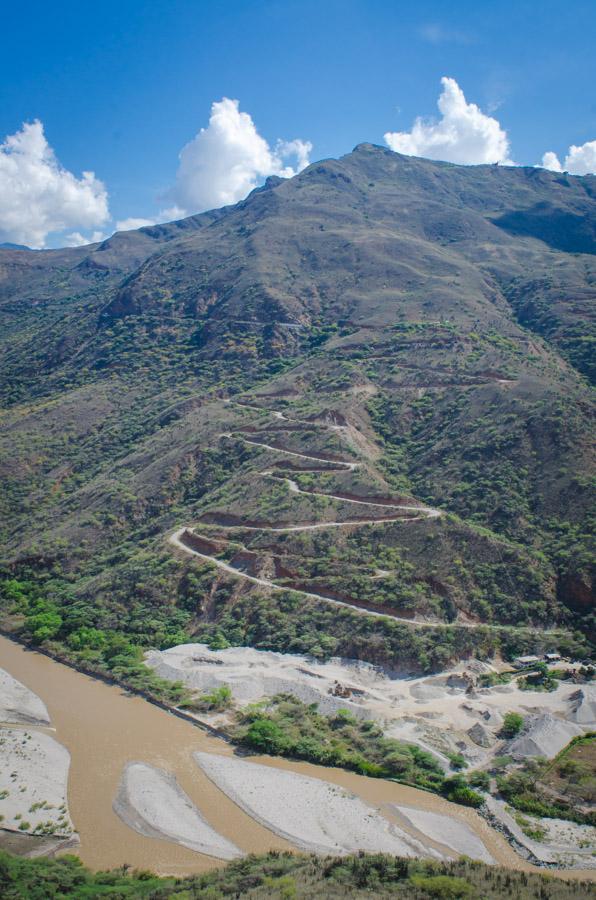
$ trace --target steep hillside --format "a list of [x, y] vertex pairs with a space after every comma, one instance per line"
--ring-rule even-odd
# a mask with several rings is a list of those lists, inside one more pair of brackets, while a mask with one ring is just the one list
[[[240, 204], [167, 225], [116, 235], [101, 244], [72, 250], [32, 252], [0, 249], [0, 312], [3, 336], [1, 470], [5, 486], [2, 514], [6, 574], [30, 583], [8, 591], [4, 618], [18, 628], [40, 613], [54, 616], [48, 637], [105, 664], [107, 634], [121, 634], [126, 645], [169, 644], [194, 633], [212, 640], [328, 655], [335, 652], [398, 665], [433, 667], [466, 653], [558, 644], [586, 652], [568, 630], [594, 635], [588, 520], [592, 463], [590, 305], [596, 293], [596, 178], [496, 166], [461, 167], [408, 157], [363, 144], [341, 159], [316, 163], [291, 180], [271, 179]], [[101, 636], [84, 638], [89, 625]]]

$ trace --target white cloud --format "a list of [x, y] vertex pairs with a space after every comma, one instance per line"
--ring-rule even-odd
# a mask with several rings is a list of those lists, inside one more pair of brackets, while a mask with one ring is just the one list
[[116, 231], [124, 231], [133, 230], [166, 222], [170, 222], [184, 217], [186, 214], [185, 210], [177, 206], [175, 206], [161, 210], [156, 217], [152, 218], [136, 217], [130, 217], [116, 222]]
[[77, 231], [63, 237], [61, 244], [62, 246], [71, 247], [78, 247], [87, 245], [91, 243], [97, 243], [105, 240], [109, 235], [100, 231], [95, 231], [89, 236], [85, 236]]
[[506, 132], [497, 120], [483, 113], [476, 104], [468, 103], [461, 88], [453, 78], [443, 77], [441, 81], [443, 89], [438, 101], [438, 107], [443, 117], [437, 121], [428, 121], [417, 117], [410, 132], [389, 132], [384, 135], [385, 141], [391, 149], [402, 154], [419, 156], [462, 164], [502, 163], [508, 165], [513, 164], [509, 158], [509, 142]]
[[148, 226], [154, 225], [157, 223], [157, 219], [152, 219], [140, 217], [129, 217], [122, 220], [118, 220], [116, 223], [116, 231], [124, 231], [133, 230]]
[[551, 151], [545, 153], [542, 159], [542, 167], [557, 172], [561, 172], [565, 171], [575, 175], [596, 174], [596, 140], [585, 142], [582, 146], [571, 145], [563, 163], [561, 163], [556, 154]]
[[[250, 115], [239, 110], [239, 101], [224, 98], [212, 104], [209, 123], [182, 149], [175, 184], [168, 194], [168, 198], [190, 214], [234, 203], [242, 199], [268, 175], [291, 177], [308, 165], [312, 144], [298, 139], [289, 142], [279, 141], [273, 149], [259, 133]], [[286, 163], [288, 158], [296, 160], [294, 168]]]
[[107, 191], [92, 172], [83, 172], [80, 180], [61, 166], [45, 137], [42, 122], [35, 121], [23, 125], [21, 130], [10, 136], [0, 146], [0, 240], [24, 244], [36, 248], [44, 247], [48, 234], [63, 231], [70, 228], [92, 228], [103, 225], [109, 218]]
[[560, 162], [557, 156], [554, 152], [550, 151], [543, 155], [541, 166], [546, 169], [557, 172], [562, 172], [563, 170]]

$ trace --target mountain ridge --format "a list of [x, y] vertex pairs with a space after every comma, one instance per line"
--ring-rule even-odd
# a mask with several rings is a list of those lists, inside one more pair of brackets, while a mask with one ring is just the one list
[[[468, 637], [445, 638], [443, 624], [509, 625], [519, 630], [517, 641], [528, 647], [553, 625], [593, 633], [588, 516], [592, 458], [590, 308], [596, 292], [596, 178], [498, 166], [465, 167], [407, 157], [364, 143], [341, 159], [316, 162], [292, 179], [271, 179], [238, 204], [171, 223], [118, 234], [93, 247], [29, 253], [5, 250], [0, 259], [0, 315], [6, 335], [0, 381], [4, 402], [0, 468], [8, 486], [3, 538], [9, 573], [58, 570], [70, 605], [84, 603], [89, 619], [136, 635], [140, 644], [173, 638], [171, 630], [282, 649], [339, 652], [389, 662], [396, 649], [385, 623], [352, 625], [303, 598], [294, 612], [283, 591], [256, 597], [254, 586], [168, 547], [167, 535], [184, 526], [198, 526], [228, 565], [287, 591], [331, 595], [355, 607], [373, 604], [402, 618], [436, 623], [437, 633], [409, 652], [400, 636], [399, 653], [444, 660], [470, 651]], [[377, 520], [379, 502], [404, 498], [445, 511], [438, 520], [352, 525], [355, 501]], [[322, 523], [314, 533], [274, 534], [278, 523]], [[69, 639], [62, 594], [53, 600], [63, 619], [57, 639]], [[283, 623], [276, 635], [258, 616], [259, 609]]]

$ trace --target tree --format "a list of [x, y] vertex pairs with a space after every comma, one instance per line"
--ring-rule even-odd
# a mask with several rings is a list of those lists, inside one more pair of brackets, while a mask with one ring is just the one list
[[56, 636], [60, 630], [62, 625], [62, 618], [55, 610], [49, 610], [26, 617], [24, 625], [25, 629], [36, 643], [41, 643]]
[[500, 736], [507, 739], [510, 739], [516, 736], [522, 730], [524, 723], [524, 718], [519, 713], [513, 712], [509, 712], [505, 714], [503, 724], [500, 730]]
[[246, 740], [254, 747], [270, 754], [282, 754], [287, 747], [288, 742], [284, 733], [280, 726], [271, 720], [266, 718], [260, 718], [252, 723], [246, 733]]

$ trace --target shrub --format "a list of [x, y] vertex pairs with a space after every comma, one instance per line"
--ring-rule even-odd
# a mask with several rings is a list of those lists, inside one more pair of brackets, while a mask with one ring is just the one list
[[454, 802], [474, 808], [478, 808], [484, 804], [484, 798], [479, 794], [470, 788], [462, 775], [457, 775], [444, 781], [442, 792], [447, 799]]
[[442, 875], [425, 876], [421, 875], [413, 875], [409, 878], [413, 886], [424, 891], [429, 897], [436, 898], [440, 900], [460, 900], [460, 898], [466, 898], [472, 896], [472, 885], [464, 878]]
[[488, 772], [484, 771], [475, 771], [468, 774], [468, 784], [472, 787], [478, 788], [484, 791], [488, 791], [490, 788], [490, 778]]

